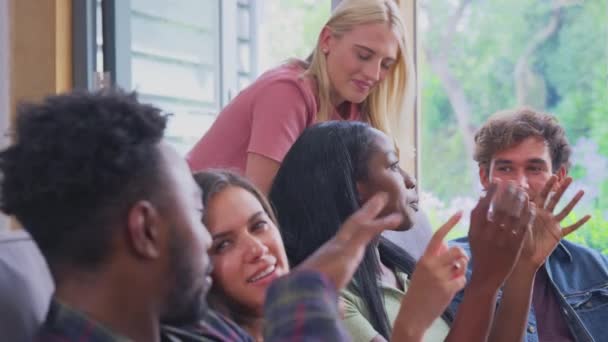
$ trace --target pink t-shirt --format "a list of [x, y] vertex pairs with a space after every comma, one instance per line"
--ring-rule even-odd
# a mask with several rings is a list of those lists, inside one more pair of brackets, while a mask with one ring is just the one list
[[[308, 77], [302, 77], [303, 67], [297, 63], [289, 63], [278, 67], [263, 74], [251, 85], [245, 89], [230, 103], [224, 108], [206, 134], [200, 139], [186, 157], [192, 171], [198, 171], [211, 168], [219, 168], [230, 169], [244, 175], [248, 153], [255, 153], [274, 160], [280, 163], [292, 145], [306, 127], [314, 124], [318, 108], [316, 85], [314, 81]], [[358, 106], [351, 103], [347, 118], [341, 117], [336, 110], [330, 120], [362, 120]]]

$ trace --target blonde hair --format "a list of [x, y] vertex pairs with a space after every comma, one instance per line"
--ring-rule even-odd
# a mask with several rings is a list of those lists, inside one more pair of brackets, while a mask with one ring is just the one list
[[[405, 133], [405, 121], [400, 117], [405, 108], [413, 108], [415, 84], [415, 73], [407, 39], [407, 33], [404, 21], [400, 14], [399, 2], [395, 0], [342, 0], [332, 13], [325, 26], [329, 28], [335, 36], [340, 36], [359, 25], [378, 23], [387, 23], [398, 38], [399, 50], [396, 62], [391, 73], [380, 83], [375, 87], [362, 104], [362, 114], [366, 115], [369, 122], [373, 127], [382, 131], [397, 141], [404, 141], [400, 134]], [[327, 121], [334, 110], [330, 98], [330, 80], [327, 72], [326, 55], [321, 51], [318, 40], [317, 45], [311, 54], [305, 75], [311, 76], [317, 81], [318, 91], [319, 110], [317, 114], [317, 121]]]

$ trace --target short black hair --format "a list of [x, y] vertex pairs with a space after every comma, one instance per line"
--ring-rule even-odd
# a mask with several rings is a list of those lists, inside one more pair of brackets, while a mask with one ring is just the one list
[[40, 103], [26, 103], [18, 106], [13, 144], [0, 153], [1, 190], [0, 209], [10, 215], [14, 215], [35, 240], [53, 272], [54, 266], [67, 265], [90, 269], [100, 265], [109, 252], [108, 248], [113, 232], [110, 228], [125, 219], [130, 205], [139, 199], [153, 199], [152, 194], [158, 191], [162, 171], [159, 146], [168, 118], [156, 107], [138, 102], [137, 95], [117, 90], [103, 90], [96, 92], [75, 92], [47, 97]]

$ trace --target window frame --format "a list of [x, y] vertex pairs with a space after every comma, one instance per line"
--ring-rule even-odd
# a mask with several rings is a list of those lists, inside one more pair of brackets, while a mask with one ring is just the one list
[[126, 89], [132, 89], [130, 56], [131, 50], [131, 29], [130, 16], [131, 0], [101, 0], [103, 41], [102, 47], [103, 53], [103, 71], [109, 74], [111, 84]]
[[238, 86], [238, 77], [237, 73], [238, 59], [238, 50], [237, 37], [238, 33], [237, 26], [237, 14], [238, 16], [237, 0], [220, 0], [220, 50], [220, 73], [219, 77], [220, 91], [220, 109], [228, 104], [236, 94]]
[[96, 36], [97, 32], [96, 23], [96, 0], [82, 0], [80, 1], [74, 1], [72, 5], [72, 62], [73, 88], [81, 90], [91, 90], [95, 88], [96, 52]]
[[[103, 42], [102, 46], [103, 56], [103, 71], [109, 75], [111, 85], [127, 89], [132, 89], [130, 57], [131, 43], [130, 0], [101, 0]], [[73, 64], [74, 84], [75, 88], [92, 90], [100, 87], [96, 75], [96, 0], [75, 1], [72, 8]], [[218, 75], [219, 105], [220, 109], [229, 103], [238, 93], [238, 34], [237, 30], [238, 14], [238, 0], [219, 0], [219, 30], [220, 34], [219, 53], [220, 66]], [[259, 74], [256, 66], [258, 51], [257, 25], [259, 18], [259, 7], [256, 0], [250, 0], [250, 5], [251, 14], [249, 24], [249, 29], [251, 33], [250, 60], [252, 67], [250, 73], [254, 79]]]

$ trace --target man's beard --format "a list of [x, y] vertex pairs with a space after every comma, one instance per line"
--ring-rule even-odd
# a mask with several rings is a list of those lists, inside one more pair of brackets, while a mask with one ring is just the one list
[[192, 324], [198, 322], [204, 315], [208, 308], [206, 298], [210, 285], [206, 281], [206, 277], [211, 274], [212, 266], [209, 259], [204, 274], [200, 274], [195, 268], [195, 264], [192, 258], [198, 257], [202, 258], [204, 256], [193, 256], [188, 247], [188, 243], [181, 238], [174, 228], [173, 228], [171, 239], [169, 252], [173, 279], [167, 279], [173, 282], [173, 286], [167, 300], [166, 311], [161, 318], [162, 323], [174, 326], [182, 326]]

